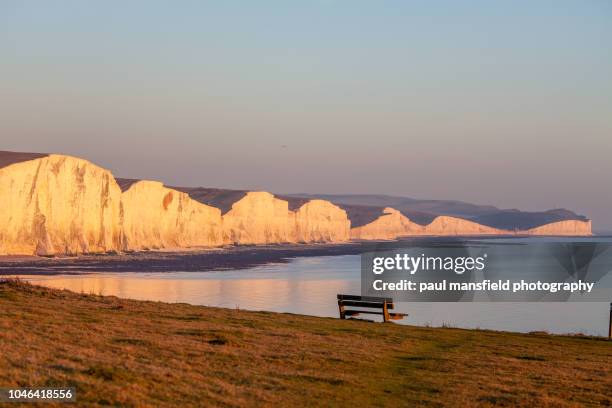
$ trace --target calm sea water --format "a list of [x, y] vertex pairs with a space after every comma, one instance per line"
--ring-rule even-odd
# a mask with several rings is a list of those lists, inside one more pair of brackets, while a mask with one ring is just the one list
[[[30, 282], [56, 288], [63, 288], [78, 292], [117, 296], [124, 298], [170, 302], [182, 302], [199, 305], [293, 313], [320, 316], [338, 317], [336, 298], [337, 293], [360, 294], [360, 255], [313, 257], [297, 258], [288, 263], [267, 265], [241, 270], [205, 272], [123, 273], [97, 273], [81, 275], [22, 276]], [[481, 328], [521, 332], [546, 331], [553, 333], [580, 333], [592, 335], [607, 335], [609, 311], [609, 303], [397, 303], [397, 311], [410, 314], [401, 324]]]

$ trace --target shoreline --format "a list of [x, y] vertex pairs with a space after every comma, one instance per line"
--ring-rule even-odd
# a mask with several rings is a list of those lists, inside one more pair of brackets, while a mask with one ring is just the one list
[[250, 245], [231, 246], [212, 248], [197, 248], [174, 250], [155, 250], [113, 254], [91, 254], [68, 257], [64, 256], [53, 257], [23, 256], [10, 255], [0, 256], [0, 276], [15, 275], [78, 275], [97, 272], [200, 272], [245, 269], [273, 263], [286, 263], [295, 258], [325, 256], [356, 255], [376, 250], [392, 250], [411, 245], [427, 244], [456, 245], [469, 241], [476, 243], [481, 240], [516, 238], [526, 238], [526, 236], [427, 236], [425, 237], [404, 237], [396, 240], [364, 241], [351, 241], [344, 243], [298, 244]]
[[193, 249], [172, 251], [162, 250], [142, 251], [118, 254], [92, 254], [67, 257], [7, 256], [0, 258], [0, 276], [13, 275], [78, 275], [97, 272], [200, 272], [236, 269], [244, 269], [272, 263], [285, 263], [294, 258], [301, 257], [348, 255], [360, 254], [366, 249], [363, 243], [349, 243], [347, 244], [292, 244], [257, 246], [235, 246], [220, 248]]
[[116, 254], [92, 254], [69, 257], [5, 256], [0, 256], [0, 276], [13, 275], [79, 275], [91, 272], [198, 272], [244, 269], [272, 263], [286, 263], [295, 258], [302, 257], [356, 255], [373, 250], [401, 248], [408, 243], [456, 243], [465, 241], [466, 237], [425, 237], [387, 241], [357, 241], [342, 243], [298, 244], [252, 245], [231, 246], [218, 248], [208, 248], [171, 251], [167, 250], [155, 250]]

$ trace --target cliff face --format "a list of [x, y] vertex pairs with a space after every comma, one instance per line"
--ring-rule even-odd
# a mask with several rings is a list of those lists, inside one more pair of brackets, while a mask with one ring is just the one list
[[533, 235], [576, 236], [588, 236], [592, 235], [592, 228], [591, 221], [568, 220], [551, 223], [524, 231], [525, 234], [529, 235]]
[[219, 209], [193, 200], [185, 193], [164, 187], [162, 183], [151, 181], [131, 182], [123, 193], [110, 172], [81, 159], [57, 155], [50, 155], [10, 164], [0, 169], [0, 198], [4, 201], [0, 211], [0, 254], [48, 255], [111, 252], [110, 251], [220, 246], [225, 243], [238, 244], [265, 244], [299, 242], [342, 242], [349, 239], [350, 224], [345, 211], [324, 200], [312, 200], [303, 205], [295, 212], [289, 210], [287, 201], [278, 199], [266, 192], [250, 192], [234, 203], [223, 217]]
[[72, 157], [56, 155], [49, 156], [9, 165], [0, 169], [0, 198], [2, 202], [0, 209], [0, 254], [35, 254], [42, 255], [92, 253], [114, 251], [121, 248], [120, 204], [121, 192], [111, 173], [87, 161]]
[[393, 239], [404, 236], [414, 236], [425, 235], [440, 236], [510, 234], [510, 232], [500, 230], [485, 226], [466, 220], [460, 218], [445, 216], [437, 216], [430, 224], [423, 226], [415, 223], [411, 221], [400, 212], [392, 208], [384, 208], [383, 215], [372, 222], [363, 226], [358, 227], [351, 229], [351, 238], [356, 239], [374, 240], [377, 239]]
[[295, 213], [295, 221], [296, 227], [295, 238], [297, 242], [343, 242], [349, 240], [350, 236], [350, 222], [345, 211], [329, 202], [322, 200], [311, 200], [300, 207]]
[[287, 200], [278, 199], [268, 192], [248, 192], [244, 197], [232, 204], [231, 209], [223, 217], [224, 242], [232, 244], [260, 244], [324, 242], [343, 242], [349, 239], [350, 223], [345, 211], [330, 203], [322, 200], [312, 200], [304, 204], [295, 212], [290, 210]]
[[416, 235], [422, 235], [424, 231], [424, 227], [411, 221], [400, 212], [392, 208], [388, 207], [383, 210], [383, 214], [373, 221], [365, 225], [351, 229], [351, 239], [371, 240], [380, 239], [380, 240], [393, 239], [403, 236]]
[[467, 220], [459, 218], [447, 216], [438, 216], [429, 224], [424, 227], [424, 235], [448, 236], [459, 235], [505, 235], [510, 234], [510, 232], [501, 230], [486, 226]]
[[21, 154], [9, 155], [5, 151], [0, 167], [0, 255], [40, 255], [98, 253], [110, 251], [218, 246], [225, 244], [267, 244], [307, 242], [342, 242], [352, 239], [393, 239], [404, 236], [525, 234], [532, 235], [591, 235], [591, 222], [578, 220], [558, 221], [520, 232], [497, 229], [456, 217], [439, 216], [427, 225], [417, 224], [395, 209], [388, 207], [378, 216], [380, 210], [348, 209], [357, 227], [351, 228], [351, 222], [345, 210], [327, 201], [317, 199], [290, 203], [267, 192], [251, 192], [196, 188], [187, 190], [198, 194], [195, 200], [187, 193], [164, 187], [160, 182], [127, 180], [122, 182], [123, 192], [111, 173], [85, 160], [67, 156]]
[[232, 204], [231, 210], [223, 215], [223, 233], [225, 242], [233, 244], [265, 244], [295, 242], [295, 214], [289, 210], [287, 201], [278, 199], [268, 192], [248, 192], [243, 198]]
[[379, 240], [392, 239], [404, 236], [416, 236], [420, 235], [431, 236], [458, 236], [481, 235], [539, 235], [562, 236], [592, 236], [591, 221], [568, 220], [550, 223], [542, 226], [524, 231], [511, 231], [498, 229], [486, 226], [467, 220], [455, 217], [445, 216], [438, 216], [429, 224], [422, 226], [412, 222], [397, 210], [390, 208], [386, 208], [383, 215], [374, 221], [366, 225], [351, 229], [351, 239]]
[[162, 183], [153, 181], [140, 181], [133, 184], [121, 197], [123, 212], [123, 220], [122, 224], [125, 241], [124, 249], [128, 250], [217, 246], [223, 244], [221, 210], [193, 201], [187, 194], [164, 187]]

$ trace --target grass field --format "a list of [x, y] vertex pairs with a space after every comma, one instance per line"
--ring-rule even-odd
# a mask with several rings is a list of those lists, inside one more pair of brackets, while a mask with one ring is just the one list
[[612, 406], [612, 342], [595, 338], [404, 326], [292, 315], [137, 301], [47, 289], [13, 281], [0, 283], [0, 387], [76, 386], [78, 405], [149, 406], [525, 406]]

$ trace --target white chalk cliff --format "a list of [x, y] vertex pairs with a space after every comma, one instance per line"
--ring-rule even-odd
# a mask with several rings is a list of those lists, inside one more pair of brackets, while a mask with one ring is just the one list
[[97, 253], [116, 251], [220, 246], [227, 245], [329, 242], [344, 242], [350, 239], [372, 240], [425, 235], [480, 235], [503, 234], [552, 235], [591, 235], [591, 221], [569, 220], [556, 222], [519, 232], [500, 230], [456, 217], [438, 216], [428, 226], [415, 223], [394, 208], [386, 208], [378, 218], [366, 224], [352, 228], [346, 210], [325, 200], [309, 200], [292, 212], [288, 202], [267, 192], [250, 192], [231, 204], [229, 211], [222, 215], [220, 209], [192, 199], [188, 194], [166, 187], [156, 181], [138, 181], [123, 192], [110, 172], [85, 160], [73, 157], [53, 154], [9, 163], [0, 168], [0, 255], [43, 255]]
[[94, 253], [113, 251], [122, 247], [122, 240], [120, 217], [121, 190], [110, 172], [82, 159], [58, 155], [50, 155], [42, 158], [12, 164], [0, 169], [0, 254], [35, 254], [40, 255]]
[[501, 230], [486, 226], [460, 218], [448, 216], [438, 216], [430, 223], [424, 226], [413, 222], [396, 209], [388, 207], [384, 209], [383, 214], [373, 221], [365, 225], [353, 228], [351, 231], [351, 238], [355, 239], [370, 240], [380, 239], [385, 240], [408, 236], [448, 236], [471, 235], [491, 235], [510, 234], [510, 232]]
[[295, 213], [295, 219], [296, 229], [295, 238], [297, 242], [305, 243], [312, 242], [344, 242], [350, 240], [350, 220], [348, 219], [346, 211], [328, 201], [315, 199], [309, 201], [300, 207]]
[[472, 235], [504, 235], [510, 232], [479, 224], [475, 222], [455, 217], [447, 216], [438, 216], [429, 224], [424, 227], [424, 235], [443, 236]]
[[383, 210], [383, 214], [373, 221], [362, 226], [352, 228], [350, 234], [352, 239], [369, 240], [389, 240], [411, 235], [422, 235], [424, 231], [424, 227], [411, 221], [399, 211], [392, 208], [388, 207]]
[[287, 201], [278, 199], [268, 192], [248, 192], [245, 197], [234, 203], [230, 211], [223, 215], [223, 222], [224, 240], [229, 243], [236, 244], [266, 244], [295, 242], [295, 214], [289, 210]]
[[246, 196], [234, 203], [231, 209], [223, 217], [224, 242], [232, 244], [268, 244], [289, 243], [342, 242], [349, 240], [350, 230], [350, 222], [345, 211], [333, 204], [323, 200], [311, 200], [304, 204], [296, 212], [290, 210], [288, 201], [277, 198], [267, 192], [248, 192]]
[[576, 220], [564, 220], [547, 224], [524, 231], [523, 233], [527, 235], [571, 236], [588, 236], [592, 235], [592, 227], [590, 219], [586, 221]]
[[135, 183], [121, 195], [122, 213], [123, 217], [122, 222], [124, 238], [124, 249], [128, 250], [151, 249], [220, 246], [223, 242], [221, 210], [205, 205], [193, 200], [185, 193], [164, 187], [162, 183], [153, 181], [140, 181]]
[[385, 208], [382, 215], [370, 223], [351, 229], [351, 238], [365, 240], [386, 240], [409, 236], [459, 236], [482, 235], [543, 235], [588, 236], [592, 235], [591, 226], [591, 221], [573, 220], [558, 221], [524, 231], [513, 231], [494, 228], [461, 218], [448, 216], [438, 216], [429, 224], [422, 226], [411, 221], [398, 211], [392, 208]]

